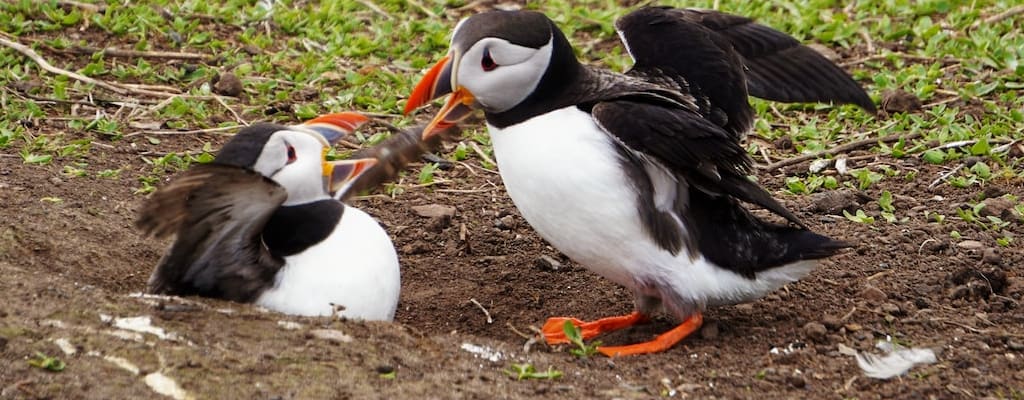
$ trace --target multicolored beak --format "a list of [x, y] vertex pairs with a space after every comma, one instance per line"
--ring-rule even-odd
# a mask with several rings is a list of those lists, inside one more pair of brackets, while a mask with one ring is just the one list
[[409, 98], [404, 111], [407, 114], [435, 99], [451, 93], [446, 103], [429, 124], [424, 128], [422, 138], [426, 139], [452, 126], [469, 116], [473, 110], [472, 106], [475, 101], [474, 96], [466, 89], [458, 85], [456, 81], [458, 63], [461, 56], [448, 54], [429, 70], [416, 86]]
[[362, 158], [360, 159], [352, 159], [332, 161], [324, 161], [323, 166], [323, 170], [325, 185], [330, 193], [336, 198], [341, 198], [357, 178], [379, 162], [376, 158]]
[[339, 112], [320, 116], [308, 121], [304, 122], [301, 126], [316, 132], [323, 136], [329, 144], [334, 145], [343, 137], [352, 133], [359, 127], [368, 121], [369, 118], [361, 114], [354, 112]]

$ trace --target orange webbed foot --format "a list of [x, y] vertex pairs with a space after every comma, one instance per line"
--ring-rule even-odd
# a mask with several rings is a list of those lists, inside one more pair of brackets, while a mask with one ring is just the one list
[[703, 318], [701, 313], [695, 313], [688, 318], [676, 327], [660, 335], [653, 340], [646, 342], [622, 346], [599, 346], [597, 350], [608, 357], [612, 357], [641, 354], [647, 354], [659, 352], [669, 349], [698, 329], [702, 324]]
[[648, 318], [638, 312], [634, 312], [627, 315], [608, 317], [589, 322], [585, 322], [575, 318], [561, 317], [555, 317], [549, 318], [541, 329], [546, 340], [549, 345], [570, 343], [570, 342], [564, 331], [564, 325], [567, 320], [580, 329], [581, 336], [585, 341], [603, 333], [625, 328], [647, 321]]

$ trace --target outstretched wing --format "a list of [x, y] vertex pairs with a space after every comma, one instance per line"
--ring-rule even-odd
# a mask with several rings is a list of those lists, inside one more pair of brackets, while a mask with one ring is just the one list
[[200, 295], [244, 302], [251, 301], [273, 283], [274, 277], [284, 261], [271, 256], [261, 242], [260, 234], [271, 215], [287, 197], [286, 191], [274, 182], [253, 171], [231, 166], [208, 164], [194, 167], [165, 187], [158, 190], [143, 206], [136, 224], [146, 235], [161, 237], [176, 233], [175, 241], [157, 266], [150, 280], [149, 292], [182, 295]]
[[[753, 112], [746, 98], [748, 94], [771, 100], [791, 102], [833, 101], [854, 104], [873, 112], [875, 107], [866, 93], [847, 73], [812, 49], [802, 45], [795, 39], [783, 33], [755, 23], [751, 19], [709, 10], [679, 9], [667, 7], [644, 7], [620, 18], [615, 22], [620, 37], [636, 64], [629, 74], [641, 76], [661, 74], [686, 82], [696, 98], [706, 97], [706, 105], [698, 102], [703, 114], [735, 135], [743, 134], [752, 124]], [[718, 121], [717, 112], [723, 112], [727, 121]]]
[[813, 49], [803, 45], [794, 38], [784, 33], [756, 23], [751, 19], [710, 10], [692, 10], [681, 10], [686, 17], [696, 21], [726, 38], [733, 47], [743, 58], [747, 68], [748, 90], [752, 96], [776, 101], [791, 102], [826, 102], [831, 101], [853, 104], [873, 113], [876, 109], [874, 103], [860, 85], [838, 66]]

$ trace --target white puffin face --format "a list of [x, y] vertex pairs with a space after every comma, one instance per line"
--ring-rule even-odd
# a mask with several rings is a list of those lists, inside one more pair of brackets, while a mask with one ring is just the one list
[[550, 63], [553, 46], [551, 41], [539, 48], [520, 46], [500, 38], [486, 37], [476, 42], [462, 54], [453, 67], [453, 87], [462, 86], [472, 94], [479, 105], [489, 112], [501, 112], [509, 110], [527, 98], [538, 85]]
[[325, 187], [323, 172], [323, 152], [329, 145], [323, 137], [316, 133], [297, 130], [280, 130], [271, 135], [264, 146], [261, 153], [254, 166], [254, 170], [273, 180], [286, 189], [288, 197], [283, 205], [301, 204], [330, 197]]

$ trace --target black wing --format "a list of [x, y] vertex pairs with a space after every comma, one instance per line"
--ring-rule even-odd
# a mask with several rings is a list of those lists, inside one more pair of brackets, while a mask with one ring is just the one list
[[662, 104], [654, 104], [638, 99], [626, 99], [600, 102], [594, 105], [591, 111], [596, 123], [605, 131], [631, 150], [647, 157], [652, 157], [666, 167], [702, 190], [716, 194], [724, 194], [765, 208], [800, 226], [804, 226], [799, 219], [774, 199], [768, 192], [746, 177], [751, 162], [745, 150], [723, 129], [690, 109]]
[[743, 58], [747, 68], [748, 90], [752, 96], [771, 100], [787, 102], [827, 102], [831, 101], [853, 104], [873, 113], [876, 109], [874, 103], [861, 86], [850, 77], [845, 71], [813, 49], [803, 45], [794, 38], [784, 33], [756, 23], [751, 19], [710, 10], [692, 10], [681, 10], [684, 15], [723, 36]]
[[136, 224], [145, 234], [160, 237], [175, 233], [176, 240], [157, 266], [150, 280], [149, 292], [179, 295], [199, 295], [243, 302], [252, 301], [266, 288], [273, 284], [274, 277], [283, 264], [283, 260], [273, 258], [261, 243], [260, 234], [271, 215], [284, 201], [287, 196], [285, 189], [256, 172], [236, 167], [210, 164], [196, 166], [153, 195], [143, 206]]
[[[639, 98], [623, 98], [597, 103], [591, 110], [593, 117], [600, 127], [621, 144], [625, 161], [632, 166], [628, 169], [641, 194], [641, 216], [648, 231], [662, 247], [675, 253], [682, 244], [694, 246], [714, 263], [749, 277], [762, 270], [801, 260], [826, 257], [849, 245], [808, 231], [803, 223], [760, 186], [746, 177], [751, 162], [744, 149], [722, 128], [705, 119], [696, 111], [643, 101]], [[647, 205], [656, 194], [646, 169], [652, 158], [681, 180], [674, 206], [679, 217], [701, 228], [692, 232], [689, 238], [680, 237], [667, 217], [655, 207]], [[755, 204], [783, 217], [797, 226], [777, 225], [761, 221], [737, 201]]]
[[705, 117], [711, 117], [720, 109], [728, 118], [725, 124], [719, 123], [735, 134], [741, 134], [749, 128], [754, 116], [746, 98], [748, 94], [765, 99], [790, 102], [834, 101], [855, 104], [872, 112], [876, 109], [869, 96], [847, 73], [812, 49], [802, 45], [795, 39], [783, 33], [755, 23], [748, 18], [707, 10], [679, 9], [664, 7], [644, 7], [616, 20], [616, 27], [635, 64], [630, 73], [641, 76], [661, 73], [684, 79], [696, 97], [706, 96], [708, 105], [701, 105]]

